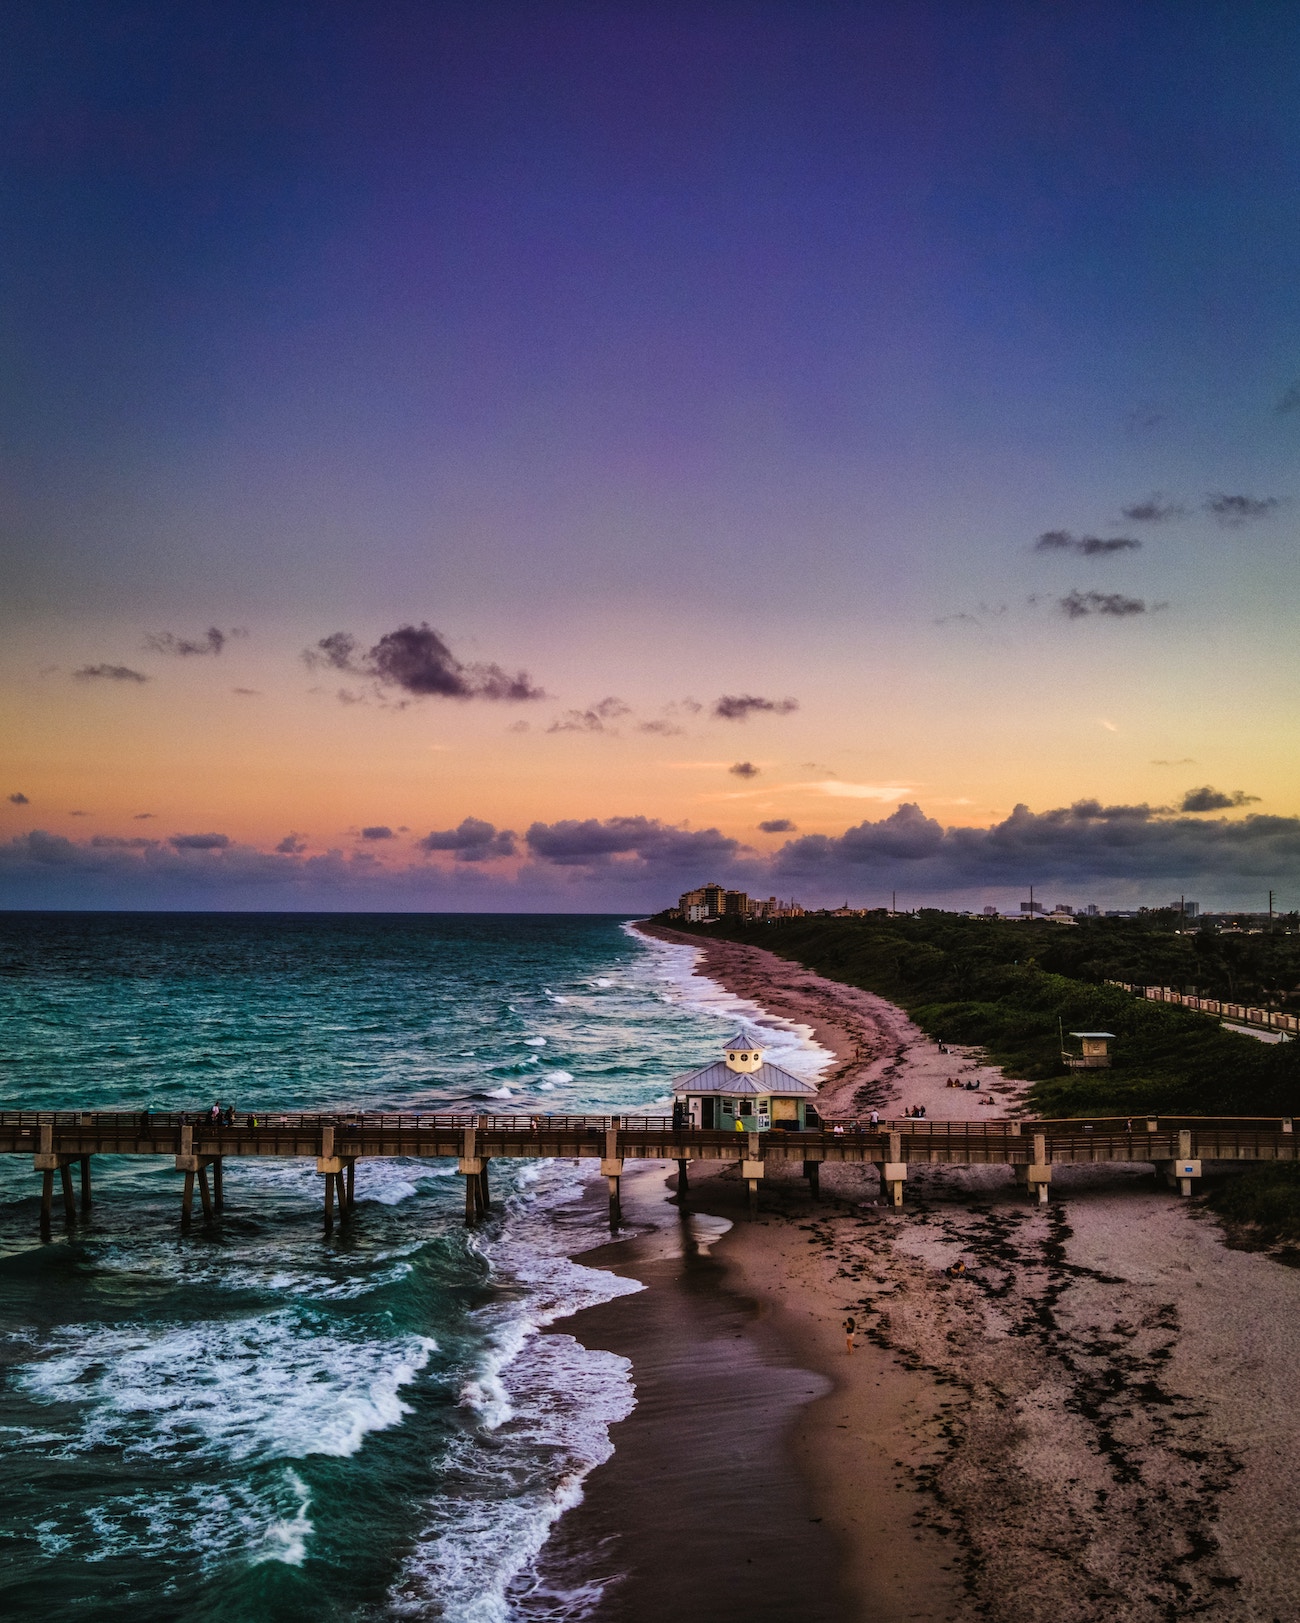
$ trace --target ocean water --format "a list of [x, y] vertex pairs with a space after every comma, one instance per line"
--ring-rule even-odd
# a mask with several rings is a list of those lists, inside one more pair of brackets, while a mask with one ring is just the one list
[[[577, 1309], [640, 1287], [573, 1259], [608, 1236], [601, 1203], [584, 1197], [590, 1175], [568, 1162], [493, 1163], [494, 1218], [467, 1232], [454, 1162], [358, 1162], [356, 1218], [323, 1235], [320, 1180], [311, 1163], [227, 1163], [225, 1217], [179, 1234], [179, 1178], [168, 1161], [96, 1158], [94, 1212], [73, 1234], [38, 1242], [38, 1180], [25, 1157], [0, 1158], [0, 1615], [113, 1620], [445, 1619], [452, 1623], [582, 1619], [599, 1607], [600, 1583], [577, 1576], [564, 1594], [533, 1582], [537, 1552], [611, 1446], [609, 1427], [636, 1403], [628, 1361], [581, 1345], [555, 1324]], [[0, 1100], [5, 1108], [203, 1108], [215, 1098], [245, 1110], [332, 1107], [602, 1112], [667, 1108], [666, 1080], [712, 1057], [739, 1015], [763, 1018], [777, 1062], [813, 1078], [826, 1057], [807, 1038], [692, 975], [693, 949], [650, 943], [605, 916], [0, 915]]]

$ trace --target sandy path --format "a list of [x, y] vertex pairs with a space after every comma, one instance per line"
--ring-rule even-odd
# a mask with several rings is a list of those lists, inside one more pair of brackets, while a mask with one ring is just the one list
[[[835, 1061], [822, 1080], [818, 1104], [827, 1119], [847, 1119], [877, 1108], [890, 1117], [921, 1104], [933, 1119], [982, 1119], [1014, 1112], [1028, 1084], [1006, 1078], [999, 1069], [986, 1063], [979, 1049], [949, 1045], [946, 1053], [897, 1007], [875, 994], [825, 978], [767, 950], [726, 940], [707, 940], [646, 923], [637, 928], [658, 939], [696, 948], [701, 954], [694, 973], [720, 983], [772, 1013], [812, 1028], [814, 1040], [834, 1053]], [[946, 1087], [949, 1078], [980, 1083], [979, 1091]]]

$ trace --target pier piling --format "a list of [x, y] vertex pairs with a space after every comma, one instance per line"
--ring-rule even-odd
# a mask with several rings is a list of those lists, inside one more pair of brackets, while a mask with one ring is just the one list
[[689, 1162], [685, 1157], [677, 1159], [678, 1175], [677, 1194], [679, 1205], [685, 1205], [689, 1193], [689, 1178], [688, 1174]]
[[820, 1168], [821, 1162], [817, 1160], [804, 1160], [803, 1165], [803, 1174], [808, 1184], [810, 1196], [814, 1200], [820, 1200]]
[[92, 1200], [91, 1159], [90, 1154], [81, 1158], [81, 1209], [84, 1214], [88, 1214], [91, 1208]]

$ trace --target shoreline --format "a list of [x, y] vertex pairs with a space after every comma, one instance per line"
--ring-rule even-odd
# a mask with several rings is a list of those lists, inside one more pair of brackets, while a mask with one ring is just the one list
[[[779, 1444], [813, 1508], [807, 1525], [834, 1537], [843, 1616], [869, 1623], [1095, 1623], [1160, 1623], [1189, 1611], [1225, 1623], [1273, 1623], [1300, 1614], [1300, 1513], [1293, 1508], [1300, 1350], [1288, 1329], [1300, 1320], [1300, 1272], [1228, 1246], [1200, 1208], [1156, 1189], [1143, 1171], [1110, 1166], [1063, 1168], [1048, 1208], [1029, 1207], [1001, 1168], [920, 1168], [902, 1213], [876, 1204], [877, 1182], [858, 1167], [826, 1166], [820, 1204], [792, 1174], [764, 1179], [758, 1221], [743, 1218], [739, 1180], [694, 1169], [689, 1208], [734, 1220], [713, 1246], [723, 1291], [755, 1305], [737, 1334], [829, 1384], [818, 1395], [808, 1382], [786, 1420]], [[708, 943], [654, 928], [657, 938], [703, 950], [697, 971], [777, 1016], [808, 1026], [837, 1059], [826, 1082], [840, 1111], [887, 1087], [939, 1117], [988, 1113], [979, 1094], [944, 1088], [945, 1074], [981, 1064], [971, 1050], [944, 1055], [895, 1008], [744, 944]], [[634, 1413], [613, 1431], [624, 1491], [612, 1491], [611, 1461], [590, 1474], [583, 1501], [556, 1529], [636, 1528], [653, 1476], [641, 1473]], [[640, 1386], [629, 1307], [670, 1282], [653, 1277], [646, 1291], [565, 1320], [564, 1328], [627, 1353]], [[682, 1612], [722, 1622], [744, 1549], [724, 1542], [712, 1547], [713, 1607]], [[587, 1262], [643, 1277], [634, 1239], [584, 1254]], [[645, 1613], [620, 1608], [637, 1583], [615, 1586], [592, 1618], [635, 1623], [653, 1610], [644, 1577]], [[660, 1390], [659, 1437], [685, 1438], [690, 1422]], [[859, 1349], [845, 1353], [839, 1324], [848, 1310], [858, 1319]], [[1020, 1090], [1004, 1078], [996, 1102], [1014, 1109]], [[952, 1282], [943, 1269], [961, 1255], [968, 1276]], [[665, 1186], [663, 1166], [644, 1174]]]

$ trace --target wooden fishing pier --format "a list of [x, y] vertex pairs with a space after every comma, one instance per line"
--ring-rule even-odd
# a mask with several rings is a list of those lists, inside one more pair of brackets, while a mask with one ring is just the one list
[[663, 1116], [405, 1114], [343, 1111], [311, 1114], [256, 1113], [237, 1122], [158, 1112], [0, 1111], [0, 1154], [30, 1155], [41, 1178], [41, 1228], [49, 1235], [57, 1173], [66, 1221], [73, 1225], [79, 1215], [72, 1170], [79, 1170], [81, 1213], [90, 1211], [93, 1156], [167, 1157], [182, 1176], [181, 1221], [191, 1223], [197, 1188], [205, 1221], [223, 1212], [225, 1163], [253, 1158], [310, 1159], [323, 1179], [325, 1226], [346, 1218], [355, 1210], [355, 1163], [364, 1158], [454, 1159], [465, 1182], [465, 1219], [471, 1225], [491, 1209], [489, 1169], [492, 1160], [548, 1158], [597, 1161], [609, 1188], [611, 1224], [618, 1225], [620, 1181], [626, 1160], [676, 1161], [682, 1198], [688, 1193], [691, 1161], [737, 1162], [753, 1208], [768, 1167], [796, 1161], [815, 1195], [823, 1163], [844, 1162], [875, 1165], [887, 1200], [901, 1207], [910, 1169], [922, 1165], [1009, 1165], [1027, 1193], [1046, 1203], [1055, 1166], [1083, 1163], [1147, 1163], [1188, 1196], [1207, 1164], [1297, 1159], [1292, 1118], [1141, 1117], [1128, 1119], [935, 1121], [916, 1119], [824, 1125], [817, 1131], [740, 1132], [677, 1127]]

